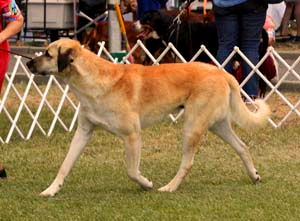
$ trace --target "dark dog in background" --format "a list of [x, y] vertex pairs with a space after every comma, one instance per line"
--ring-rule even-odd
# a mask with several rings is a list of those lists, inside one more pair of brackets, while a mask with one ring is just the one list
[[[143, 38], [144, 34], [137, 31], [133, 22], [126, 21], [124, 22], [128, 40], [131, 47], [135, 45], [138, 39], [142, 40], [142, 41], [151, 54], [156, 58], [162, 53], [165, 48], [165, 44], [160, 39], [152, 38]], [[105, 20], [97, 23], [95, 28], [92, 29], [85, 37], [81, 43], [88, 49], [97, 54], [100, 48], [97, 42], [105, 42], [105, 46], [108, 47], [109, 38], [108, 35], [108, 24]], [[190, 13], [182, 15], [182, 19], [186, 21], [192, 21], [199, 22], [212, 21], [213, 17], [212, 13], [207, 13], [206, 17], [197, 13], [190, 12]], [[147, 65], [151, 65], [152, 63], [151, 61], [144, 52], [144, 51], [139, 48], [133, 53], [134, 63], [137, 63]], [[168, 53], [161, 59], [160, 63], [172, 63], [175, 61], [174, 54]], [[179, 10], [162, 10], [164, 14], [174, 17], [179, 14]]]
[[[156, 10], [152, 10], [145, 13], [142, 17], [140, 22], [145, 33], [145, 40], [147, 43], [147, 39], [152, 38], [159, 40], [161, 42], [160, 44], [171, 42], [185, 59], [185, 60], [189, 61], [198, 51], [201, 45], [205, 45], [212, 55], [216, 57], [218, 46], [218, 39], [217, 30], [214, 22], [207, 22], [199, 21], [199, 19], [181, 19], [179, 24], [175, 20], [176, 16], [171, 16], [161, 11]], [[196, 60], [206, 62], [210, 62], [211, 60], [205, 53], [201, 53]]]
[[[109, 41], [108, 32], [108, 22], [104, 21], [97, 23], [95, 28], [90, 31], [88, 35], [84, 38], [82, 43], [84, 47], [88, 49], [96, 54], [98, 54], [100, 47], [98, 43], [105, 42], [105, 46], [108, 50]], [[126, 31], [129, 44], [131, 48], [136, 44], [139, 37], [139, 33], [135, 30], [134, 23], [126, 21], [124, 23]], [[145, 43], [144, 41], [145, 47], [151, 50], [149, 50], [152, 55], [157, 58], [162, 52], [164, 48], [164, 45], [160, 45], [161, 41], [156, 39], [151, 38]], [[148, 60], [146, 53], [139, 46], [133, 53], [132, 55], [134, 59], [134, 64], [142, 64], [149, 65], [151, 64]], [[161, 63], [170, 63], [174, 62], [173, 55], [169, 53], [161, 59]], [[125, 48], [125, 41], [122, 46], [122, 48]]]

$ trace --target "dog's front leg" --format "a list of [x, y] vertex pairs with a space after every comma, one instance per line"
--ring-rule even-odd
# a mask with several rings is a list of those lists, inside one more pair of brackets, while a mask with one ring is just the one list
[[84, 149], [92, 134], [92, 126], [90, 125], [85, 125], [85, 127], [78, 126], [78, 128], [72, 140], [69, 150], [65, 159], [59, 170], [59, 171], [55, 179], [51, 185], [44, 191], [39, 195], [43, 196], [53, 196], [59, 191], [62, 186], [64, 182], [65, 177], [68, 175], [74, 164]]
[[131, 134], [125, 137], [125, 149], [126, 155], [127, 171], [128, 175], [132, 180], [136, 182], [144, 189], [152, 189], [153, 187], [153, 183], [151, 182], [146, 178], [141, 175], [139, 168], [140, 164], [141, 150], [141, 137], [140, 133], [131, 133]]

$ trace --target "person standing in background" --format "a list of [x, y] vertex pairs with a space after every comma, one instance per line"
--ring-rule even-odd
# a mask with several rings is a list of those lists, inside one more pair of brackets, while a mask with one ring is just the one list
[[279, 30], [282, 22], [282, 19], [284, 15], [286, 7], [286, 4], [283, 0], [281, 3], [273, 4], [269, 4], [268, 6], [266, 20], [264, 25], [264, 29], [267, 31], [269, 39], [269, 46], [271, 46], [275, 41], [276, 35], [276, 31]]
[[[24, 21], [24, 19], [17, 5], [14, 0], [0, 0], [0, 14], [1, 12], [0, 19], [0, 96], [3, 82], [7, 69], [9, 62], [9, 47], [8, 38], [16, 34], [22, 29]], [[0, 178], [4, 178], [6, 177], [6, 173], [4, 168], [0, 163]], [[5, 27], [2, 27], [3, 22], [5, 25]], [[2, 18], [4, 18], [4, 23], [2, 19]]]
[[[219, 48], [217, 54], [217, 60], [222, 64], [233, 50], [234, 46], [238, 46], [248, 59], [255, 65], [259, 62], [259, 56], [258, 52], [262, 30], [266, 17], [266, 12], [268, 5], [261, 0], [213, 0], [213, 9], [217, 27], [219, 42]], [[259, 78], [255, 73], [246, 83], [243, 88], [248, 95], [253, 98], [259, 97], [258, 96]], [[242, 62], [243, 78], [244, 79], [249, 75], [252, 69], [246, 62]], [[225, 67], [226, 72], [232, 73], [232, 62], [229, 62]]]
[[[0, 14], [1, 12], [0, 19], [0, 95], [1, 93], [2, 85], [9, 62], [9, 52], [9, 47], [8, 38], [15, 35], [16, 34], [22, 29], [24, 21], [24, 19], [17, 5], [14, 0], [0, 0]], [[3, 22], [5, 25], [5, 27], [2, 27]], [[4, 18], [4, 21], [2, 21], [2, 18]]]
[[[286, 8], [282, 21], [281, 33], [280, 40], [283, 41], [291, 40], [300, 41], [300, 0], [286, 0]], [[296, 36], [292, 36], [289, 32], [288, 28], [289, 24], [290, 19], [291, 20], [292, 12], [296, 20], [297, 30], [296, 28], [297, 32]]]

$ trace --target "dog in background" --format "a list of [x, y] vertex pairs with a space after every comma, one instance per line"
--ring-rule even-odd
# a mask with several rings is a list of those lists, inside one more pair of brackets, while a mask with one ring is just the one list
[[72, 141], [67, 155], [54, 181], [41, 195], [46, 196], [54, 196], [61, 188], [67, 175], [91, 138], [94, 128], [98, 126], [116, 135], [124, 141], [128, 176], [145, 189], [153, 189], [153, 183], [143, 176], [139, 170], [142, 142], [141, 133], [142, 129], [160, 121], [170, 113], [184, 106], [183, 147], [183, 155], [179, 169], [175, 177], [165, 186], [158, 190], [171, 192], [176, 190], [192, 166], [197, 147], [202, 135], [209, 129], [231, 145], [241, 159], [252, 181], [256, 184], [261, 179], [253, 163], [247, 147], [237, 136], [233, 131], [231, 126], [232, 122], [249, 129], [265, 125], [270, 113], [268, 106], [261, 100], [255, 100], [258, 109], [255, 113], [250, 111], [245, 105], [240, 95], [240, 88], [235, 78], [224, 71], [210, 64], [199, 62], [164, 64], [156, 66], [145, 66], [137, 64], [114, 64], [99, 57], [90, 51], [82, 47], [78, 41], [66, 39], [61, 39], [50, 44], [45, 53], [26, 64], [33, 74], [46, 75], [54, 75], [61, 78], [67, 83], [80, 102], [80, 107], [78, 119], [78, 127]]
[[[145, 38], [144, 32], [139, 32], [135, 27], [134, 22], [125, 21], [124, 23], [126, 31], [129, 44], [132, 48], [135, 45], [137, 40], [140, 39], [144, 44], [151, 54], [156, 58], [162, 53], [165, 46], [160, 39], [156, 39], [147, 37]], [[92, 29], [85, 37], [82, 42], [85, 48], [89, 49], [96, 54], [98, 53], [100, 46], [99, 48], [98, 42], [105, 42], [105, 46], [108, 47], [109, 38], [108, 35], [108, 22], [104, 21], [97, 23], [95, 28]], [[144, 52], [141, 48], [137, 48], [137, 49], [133, 54], [134, 59], [134, 63], [138, 64], [151, 65], [152, 63], [149, 58]], [[200, 22], [208, 21], [212, 19], [212, 14], [208, 13], [205, 17], [197, 13], [190, 12], [188, 15], [183, 15], [183, 18], [186, 22], [191, 20]], [[161, 59], [160, 63], [172, 63], [176, 60], [174, 54], [168, 53]], [[165, 13], [170, 16], [175, 16], [180, 12], [177, 10], [161, 10]]]
[[[95, 28], [92, 29], [87, 35], [82, 42], [83, 46], [87, 49], [97, 54], [100, 48], [98, 42], [105, 42], [105, 46], [107, 49], [109, 44], [108, 29], [108, 22], [104, 21], [97, 23]], [[136, 30], [133, 22], [124, 21], [124, 23], [127, 35], [128, 40], [130, 47], [134, 46], [139, 38], [139, 34]], [[158, 57], [162, 53], [163, 45], [160, 45], [160, 41], [155, 39], [148, 39], [145, 44], [146, 48], [148, 48], [150, 52], [154, 57]], [[145, 62], [148, 61], [146, 53], [139, 47], [132, 54], [135, 64], [139, 64], [150, 65], [150, 62]], [[174, 61], [172, 54], [168, 53], [161, 61], [161, 63], [170, 63]], [[122, 48], [125, 48], [124, 44]]]
[[[150, 38], [154, 38], [166, 43], [171, 42], [184, 58], [188, 61], [197, 53], [201, 45], [205, 45], [206, 47], [215, 58], [218, 48], [218, 38], [216, 26], [214, 22], [204, 22], [197, 19], [181, 19], [181, 23], [177, 23], [174, 19], [177, 17], [168, 15], [162, 11], [156, 10], [152, 10], [145, 13], [140, 20], [144, 34], [146, 40]], [[197, 61], [210, 62], [211, 60], [205, 53], [201, 53], [197, 59]]]
[[[105, 46], [107, 49], [109, 44], [108, 29], [108, 22], [106, 21], [102, 21], [97, 23], [95, 28], [94, 28], [89, 32], [82, 42], [85, 48], [86, 48], [97, 54], [100, 48], [98, 42], [105, 42]], [[137, 32], [136, 32], [134, 27], [134, 23], [132, 22], [125, 21], [124, 23], [127, 34], [127, 36], [130, 47], [134, 46], [137, 40]], [[144, 55], [143, 51], [139, 48], [138, 48], [132, 54], [134, 58], [134, 63], [142, 63], [144, 59]]]

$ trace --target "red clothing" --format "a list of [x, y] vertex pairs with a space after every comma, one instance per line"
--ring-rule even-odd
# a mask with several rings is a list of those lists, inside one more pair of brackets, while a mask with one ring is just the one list
[[[2, 32], [2, 17], [4, 18], [6, 22], [15, 21], [20, 15], [21, 17], [21, 13], [16, 4], [14, 0], [0, 0], [0, 32]], [[1, 92], [2, 85], [9, 62], [9, 53], [8, 53], [4, 51], [0, 50], [0, 94]], [[7, 40], [0, 44], [0, 48], [5, 50], [9, 50], [9, 44]]]

